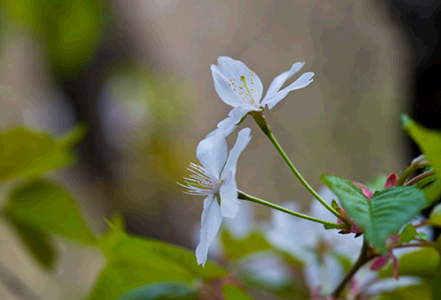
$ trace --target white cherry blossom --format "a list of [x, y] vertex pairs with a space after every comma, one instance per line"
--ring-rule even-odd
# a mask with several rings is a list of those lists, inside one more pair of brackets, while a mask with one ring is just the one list
[[196, 249], [196, 255], [198, 264], [205, 265], [209, 246], [214, 240], [222, 222], [222, 217], [234, 218], [239, 211], [239, 201], [237, 195], [237, 186], [235, 180], [236, 167], [239, 156], [247, 145], [251, 138], [249, 128], [244, 128], [238, 133], [238, 137], [235, 144], [229, 153], [225, 137], [231, 132], [221, 129], [217, 129], [207, 135], [207, 137], [198, 144], [197, 151], [197, 157], [202, 165], [191, 163], [188, 169], [192, 174], [188, 178], [184, 178], [187, 182], [183, 186], [187, 188], [185, 193], [193, 195], [200, 195], [207, 196], [204, 202], [204, 208], [201, 219], [200, 241]]
[[255, 111], [262, 111], [266, 105], [270, 110], [291, 91], [303, 88], [307, 86], [312, 82], [313, 72], [307, 72], [302, 74], [299, 78], [284, 89], [280, 90], [283, 84], [303, 67], [304, 63], [298, 62], [292, 65], [291, 69], [278, 75], [271, 83], [265, 95], [262, 100], [263, 90], [263, 86], [261, 81], [257, 75], [242, 62], [226, 56], [222, 56], [218, 58], [218, 65], [211, 65], [211, 69], [214, 82], [215, 88], [220, 98], [227, 104], [234, 108], [229, 112], [229, 117], [225, 119], [218, 124], [218, 128], [228, 128], [237, 124], [250, 112]]

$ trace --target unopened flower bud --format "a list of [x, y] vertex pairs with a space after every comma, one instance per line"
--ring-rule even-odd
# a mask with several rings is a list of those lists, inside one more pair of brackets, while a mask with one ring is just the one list
[[421, 155], [412, 160], [411, 165], [421, 169], [425, 168], [429, 166], [430, 166], [430, 162], [427, 159], [424, 154], [421, 154]]

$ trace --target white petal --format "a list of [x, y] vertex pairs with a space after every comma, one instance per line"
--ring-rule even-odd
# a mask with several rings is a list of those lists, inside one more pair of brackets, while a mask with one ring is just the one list
[[222, 184], [220, 188], [221, 210], [223, 218], [224, 217], [232, 218], [236, 217], [239, 210], [239, 201], [237, 197], [237, 186], [235, 180], [235, 174], [231, 169], [225, 173], [223, 171], [222, 178]]
[[287, 71], [282, 73], [275, 78], [270, 85], [268, 89], [264, 99], [269, 98], [267, 97], [271, 96], [279, 91], [279, 90], [285, 82], [288, 79], [296, 73], [302, 68], [305, 63], [306, 62], [298, 62], [294, 64], [293, 64], [290, 70]]
[[307, 284], [310, 289], [312, 289], [320, 285], [322, 286], [322, 293], [326, 294], [331, 293], [333, 289], [337, 287], [343, 276], [343, 273], [339, 264], [339, 263], [329, 256], [325, 256], [322, 266], [318, 262], [307, 264], [304, 269], [304, 273]]
[[254, 107], [250, 105], [241, 105], [232, 109], [229, 113], [229, 117], [218, 123], [217, 127], [220, 128], [228, 128], [228, 127], [237, 125], [243, 117], [245, 117], [248, 112], [258, 110], [260, 109]]
[[238, 106], [242, 103], [241, 99], [237, 93], [231, 88], [231, 83], [229, 79], [220, 71], [218, 66], [214, 65], [211, 65], [211, 69], [215, 88], [216, 91], [223, 102], [234, 107]]
[[216, 129], [210, 133], [198, 144], [196, 154], [203, 167], [218, 179], [222, 169], [224, 166], [227, 159], [228, 149], [227, 144], [225, 139], [227, 132], [221, 129]]
[[210, 245], [213, 241], [219, 230], [222, 220], [221, 212], [220, 207], [214, 195], [209, 195], [204, 201], [204, 209], [202, 213], [201, 220], [200, 241], [196, 249], [197, 264], [205, 265], [207, 259], [208, 249]]
[[[233, 106], [237, 106], [242, 102], [238, 95], [239, 91], [234, 92], [229, 84], [234, 81], [236, 85], [238, 85], [243, 82], [240, 81], [241, 76], [245, 76], [247, 79], [247, 83], [250, 84], [249, 89], [254, 88], [253, 92], [254, 100], [258, 103], [262, 96], [263, 90], [263, 86], [261, 81], [257, 74], [250, 75], [250, 73], [254, 73], [242, 62], [225, 56], [218, 57], [218, 65], [212, 65], [211, 68], [216, 90], [219, 96], [225, 103]], [[251, 87], [250, 80], [252, 78], [254, 82]]]
[[315, 74], [312, 72], [309, 72], [302, 74], [296, 81], [284, 89], [272, 95], [267, 97], [262, 101], [261, 106], [269, 105], [268, 106], [268, 108], [271, 109], [280, 101], [287, 96], [287, 94], [291, 91], [303, 88], [307, 86], [313, 81], [312, 78]]
[[283, 258], [273, 253], [269, 252], [256, 252], [248, 256], [240, 261], [241, 268], [247, 271], [247, 275], [251, 276], [252, 280], [256, 280], [265, 286], [269, 286], [275, 289], [290, 284], [291, 278], [291, 273], [289, 268]]
[[223, 172], [233, 171], [233, 172], [235, 176], [237, 163], [239, 157], [241, 153], [245, 148], [248, 144], [251, 138], [250, 133], [251, 130], [248, 128], [244, 128], [238, 133], [238, 137], [232, 149], [230, 150], [226, 164], [224, 168]]
[[[224, 258], [224, 247], [222, 246], [222, 242], [220, 236], [216, 236], [215, 238], [208, 249], [208, 257], [209, 257], [215, 260], [220, 260], [223, 256]], [[200, 221], [192, 226], [191, 231], [192, 244], [196, 245], [199, 244], [200, 240], [200, 234], [201, 226]]]

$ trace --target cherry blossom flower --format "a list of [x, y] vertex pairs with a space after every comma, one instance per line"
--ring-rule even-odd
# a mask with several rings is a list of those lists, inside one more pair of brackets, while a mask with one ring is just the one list
[[200, 195], [207, 196], [204, 202], [204, 208], [201, 218], [200, 241], [196, 249], [196, 255], [198, 264], [205, 265], [209, 246], [213, 242], [222, 222], [222, 217], [234, 218], [239, 211], [239, 201], [237, 197], [237, 186], [235, 180], [236, 167], [239, 156], [247, 145], [251, 138], [249, 128], [245, 128], [238, 133], [238, 137], [234, 146], [228, 154], [228, 148], [225, 138], [230, 132], [221, 129], [217, 129], [207, 135], [207, 137], [198, 144], [196, 155], [202, 165], [191, 163], [188, 169], [192, 174], [188, 178], [184, 178], [186, 181], [183, 186], [187, 189], [185, 193], [192, 195]]
[[[311, 291], [315, 291], [312, 296], [318, 297], [318, 292], [329, 294], [339, 283], [343, 277], [345, 272], [342, 268], [339, 260], [343, 258], [353, 262], [356, 260], [362, 245], [362, 239], [347, 235], [340, 235], [336, 230], [324, 230], [323, 225], [306, 220], [297, 218], [279, 211], [272, 211], [272, 226], [267, 232], [267, 238], [274, 246], [302, 259], [305, 264], [303, 273], [307, 284]], [[329, 219], [329, 211], [319, 202], [315, 200], [311, 202], [311, 208], [307, 214], [316, 218], [325, 219]], [[336, 197], [330, 189], [324, 187], [317, 192], [324, 200], [330, 203]], [[283, 205], [287, 208], [298, 211], [296, 203], [290, 202]]]
[[233, 107], [229, 113], [229, 117], [225, 119], [218, 124], [218, 128], [227, 128], [238, 124], [249, 112], [256, 111], [262, 111], [266, 105], [270, 110], [280, 101], [287, 96], [289, 92], [306, 87], [312, 82], [313, 72], [307, 72], [303, 74], [295, 81], [284, 89], [280, 90], [283, 84], [303, 67], [304, 63], [298, 62], [292, 65], [290, 70], [282, 73], [275, 78], [270, 85], [265, 96], [262, 100], [263, 90], [263, 86], [261, 81], [257, 75], [242, 62], [225, 56], [218, 57], [218, 65], [211, 65], [212, 74], [216, 91], [223, 102]]

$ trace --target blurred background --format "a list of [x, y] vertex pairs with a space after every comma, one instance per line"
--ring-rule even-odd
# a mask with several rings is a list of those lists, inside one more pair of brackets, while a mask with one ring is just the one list
[[[365, 183], [380, 173], [402, 172], [416, 152], [400, 128], [399, 115], [405, 112], [429, 127], [440, 127], [440, 86], [437, 78], [441, 61], [439, 45], [439, 1], [320, 0], [276, 1], [272, 0], [212, 1], [129, 0], [123, 1], [77, 0], [0, 0], [0, 130], [23, 125], [38, 130], [62, 133], [78, 122], [86, 123], [90, 131], [78, 148], [80, 163], [51, 176], [76, 196], [89, 222], [99, 235], [107, 226], [104, 219], [116, 211], [123, 212], [131, 234], [162, 240], [195, 249], [194, 232], [201, 215], [203, 198], [185, 195], [176, 183], [187, 174], [186, 167], [189, 161], [198, 162], [195, 153], [197, 144], [228, 114], [230, 107], [222, 102], [214, 89], [210, 68], [219, 55], [226, 55], [242, 61], [258, 74], [266, 88], [272, 79], [298, 61], [307, 62], [300, 73], [310, 71], [315, 73], [314, 82], [306, 88], [291, 93], [273, 109], [264, 113], [274, 133], [296, 166], [315, 189], [320, 187], [319, 175], [328, 171]], [[87, 294], [105, 261], [98, 252], [60, 241], [58, 245], [63, 252], [53, 273], [42, 271], [30, 257], [8, 225], [0, 224], [0, 261], [44, 299], [77, 299]], [[294, 199], [306, 211], [312, 198], [296, 180], [270, 143], [249, 117], [241, 126], [251, 128], [253, 138], [240, 159], [237, 180], [239, 190], [276, 203]], [[2, 281], [0, 285], [0, 299], [20, 299], [10, 291], [17, 287]], [[265, 220], [271, 215], [267, 208], [258, 208], [258, 218]], [[235, 139], [234, 134], [227, 140], [232, 143]]]

